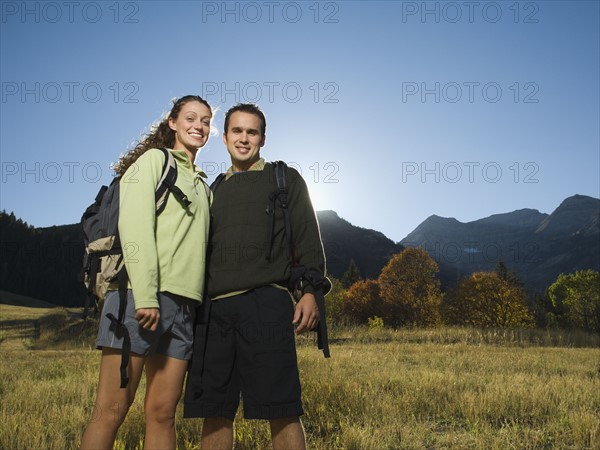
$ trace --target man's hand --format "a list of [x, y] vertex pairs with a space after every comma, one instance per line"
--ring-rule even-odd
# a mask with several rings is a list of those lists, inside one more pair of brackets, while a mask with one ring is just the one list
[[160, 317], [160, 313], [158, 308], [143, 308], [136, 310], [135, 318], [138, 320], [140, 326], [145, 329], [152, 331], [156, 331], [157, 327]]
[[294, 317], [292, 322], [294, 325], [300, 322], [296, 330], [297, 334], [312, 330], [316, 325], [319, 319], [319, 312], [314, 294], [306, 293], [302, 297], [298, 302], [296, 306]]

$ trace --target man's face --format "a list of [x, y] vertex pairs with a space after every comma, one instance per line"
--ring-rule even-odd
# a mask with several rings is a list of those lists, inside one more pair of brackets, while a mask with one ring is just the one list
[[236, 111], [229, 118], [228, 130], [223, 135], [223, 141], [231, 157], [232, 164], [234, 171], [244, 171], [249, 169], [254, 163], [260, 159], [260, 148], [265, 144], [265, 137], [261, 135], [261, 121], [256, 115], [240, 111]]

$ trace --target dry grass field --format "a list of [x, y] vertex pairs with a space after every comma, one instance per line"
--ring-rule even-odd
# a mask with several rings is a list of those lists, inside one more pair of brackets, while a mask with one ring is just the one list
[[[300, 338], [298, 350], [306, 414], [303, 419], [311, 449], [600, 449], [600, 337], [561, 331], [527, 330], [506, 331], [447, 328], [424, 330], [397, 330], [357, 328], [332, 329], [331, 360], [324, 359], [311, 338]], [[74, 318], [72, 313], [63, 309], [44, 310], [1, 305], [0, 313], [0, 449], [76, 449], [86, 421], [95, 414], [93, 407], [100, 353], [93, 349], [94, 325]], [[143, 436], [142, 394], [138, 397], [119, 433], [115, 449], [133, 449], [142, 448]], [[235, 430], [235, 449], [270, 448], [267, 425], [240, 419]], [[201, 421], [178, 418], [178, 445], [180, 449], [199, 449]]]

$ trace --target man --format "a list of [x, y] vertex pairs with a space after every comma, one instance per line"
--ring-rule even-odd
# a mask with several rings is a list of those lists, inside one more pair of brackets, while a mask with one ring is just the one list
[[[215, 186], [212, 207], [211, 239], [207, 267], [207, 287], [210, 300], [203, 305], [204, 311], [196, 329], [195, 347], [187, 382], [184, 417], [204, 417], [201, 445], [203, 449], [233, 448], [233, 422], [241, 394], [246, 419], [269, 419], [273, 449], [305, 449], [305, 437], [300, 417], [303, 413], [294, 334], [312, 330], [318, 324], [319, 314], [315, 293], [324, 277], [325, 261], [318, 225], [305, 182], [294, 168], [287, 168], [287, 200], [291, 230], [286, 229], [283, 207], [276, 201], [277, 190], [273, 166], [260, 157], [260, 151], [265, 143], [266, 120], [261, 110], [253, 104], [238, 104], [226, 113], [223, 139], [231, 158], [231, 167]], [[298, 267], [307, 274], [293, 284], [299, 289], [300, 298], [295, 307], [288, 289], [292, 272], [298, 274]]]

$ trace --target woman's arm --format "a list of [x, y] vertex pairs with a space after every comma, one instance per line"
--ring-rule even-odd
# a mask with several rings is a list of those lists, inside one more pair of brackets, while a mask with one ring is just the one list
[[156, 238], [156, 214], [155, 191], [161, 175], [164, 158], [159, 150], [149, 150], [132, 165], [123, 176], [120, 186], [119, 232], [125, 260], [125, 264], [133, 292], [136, 310], [159, 307], [157, 296], [158, 288], [158, 256]]

